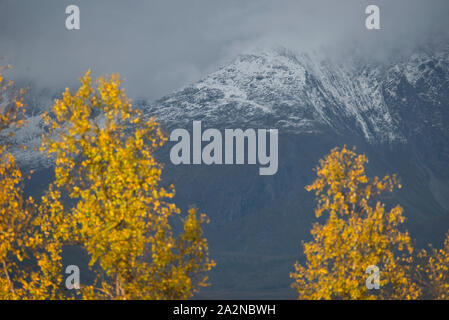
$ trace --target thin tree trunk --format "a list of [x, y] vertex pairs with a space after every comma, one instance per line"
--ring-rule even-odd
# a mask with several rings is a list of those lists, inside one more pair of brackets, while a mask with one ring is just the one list
[[15, 292], [14, 285], [11, 280], [7, 269], [6, 263], [3, 259], [2, 261], [3, 269], [7, 280], [13, 294], [15, 295]]

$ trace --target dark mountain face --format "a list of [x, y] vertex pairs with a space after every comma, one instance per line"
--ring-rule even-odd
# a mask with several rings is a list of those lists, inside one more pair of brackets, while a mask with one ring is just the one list
[[[449, 49], [421, 50], [411, 56], [395, 58], [395, 62], [365, 63], [353, 58], [338, 63], [327, 59], [289, 53], [285, 50], [244, 55], [200, 81], [152, 103], [139, 104], [148, 116], [156, 116], [168, 133], [175, 128], [191, 129], [193, 120], [201, 120], [204, 128], [279, 129], [279, 169], [273, 176], [260, 176], [257, 165], [174, 165], [170, 163], [169, 152], [174, 143], [170, 142], [160, 151], [159, 158], [165, 163], [164, 180], [175, 184], [177, 192], [175, 201], [183, 209], [194, 204], [212, 220], [206, 230], [212, 255], [218, 263], [211, 277], [212, 287], [202, 290], [200, 298], [294, 298], [295, 293], [290, 287], [289, 275], [296, 260], [301, 260], [301, 241], [308, 240], [311, 223], [315, 221], [313, 210], [315, 205], [313, 195], [306, 192], [304, 187], [314, 181], [313, 167], [335, 146], [355, 146], [369, 157], [368, 174], [381, 176], [396, 172], [401, 178], [404, 187], [383, 201], [392, 204], [398, 203], [404, 206], [407, 225], [418, 246], [431, 242], [438, 245], [449, 228]], [[37, 173], [27, 187], [30, 193], [38, 194], [48, 183], [51, 162], [42, 160], [38, 155], [17, 155], [24, 165], [37, 167]], [[18, 134], [27, 144], [38, 144], [41, 125], [38, 120], [31, 118], [30, 124]]]

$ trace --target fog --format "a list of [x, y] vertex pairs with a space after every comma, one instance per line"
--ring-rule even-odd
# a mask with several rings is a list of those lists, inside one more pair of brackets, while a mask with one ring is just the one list
[[[90, 67], [96, 76], [104, 73], [119, 72], [125, 80], [124, 85], [128, 94], [133, 98], [155, 99], [199, 79], [233, 57], [256, 47], [263, 49], [280, 45], [299, 52], [327, 48], [326, 52], [342, 56], [356, 48], [366, 55], [387, 60], [397, 49], [406, 50], [435, 38], [445, 39], [449, 30], [449, 0], [416, 1], [410, 0], [311, 0], [305, 1], [269, 0], [174, 0], [130, 1], [104, 0], [67, 1], [63, 0], [0, 0], [0, 56], [4, 57], [3, 64], [11, 64], [14, 68], [8, 72], [8, 78], [33, 81], [35, 86], [59, 89], [76, 84], [77, 79]], [[79, 5], [81, 15], [81, 29], [70, 31], [65, 28], [65, 7], [71, 4]], [[366, 30], [365, 25], [365, 7], [371, 4], [380, 6], [381, 30]]]

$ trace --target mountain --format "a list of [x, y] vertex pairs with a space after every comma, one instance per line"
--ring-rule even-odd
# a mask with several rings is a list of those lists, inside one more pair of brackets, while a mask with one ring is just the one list
[[[184, 209], [193, 204], [210, 216], [211, 222], [206, 229], [212, 255], [218, 263], [211, 277], [212, 286], [202, 291], [199, 297], [208, 298], [294, 298], [296, 293], [288, 287], [291, 282], [288, 276], [296, 260], [301, 260], [301, 242], [310, 238], [309, 231], [314, 218], [314, 198], [303, 189], [314, 180], [313, 167], [335, 146], [356, 146], [358, 152], [365, 152], [369, 159], [368, 172], [371, 176], [398, 173], [405, 187], [384, 201], [390, 204], [399, 203], [404, 207], [407, 225], [418, 246], [431, 241], [438, 245], [449, 228], [449, 56], [449, 46], [442, 45], [437, 47], [422, 47], [409, 54], [401, 54], [378, 61], [354, 54], [340, 59], [330, 58], [325, 54], [298, 54], [286, 49], [259, 51], [241, 55], [202, 79], [156, 101], [137, 103], [147, 116], [156, 116], [167, 132], [175, 128], [191, 129], [193, 120], [201, 120], [204, 128], [258, 128], [279, 130], [279, 170], [275, 176], [259, 176], [257, 167], [248, 165], [218, 166], [172, 165], [167, 154], [173, 143], [167, 143], [158, 156], [165, 164], [165, 181], [173, 182], [177, 191], [175, 202]], [[32, 193], [42, 190], [51, 178], [51, 161], [46, 160], [36, 152], [15, 152], [23, 165], [38, 169], [26, 188]], [[28, 125], [19, 131], [17, 137], [31, 148], [39, 144], [43, 126], [38, 117], [29, 117]]]

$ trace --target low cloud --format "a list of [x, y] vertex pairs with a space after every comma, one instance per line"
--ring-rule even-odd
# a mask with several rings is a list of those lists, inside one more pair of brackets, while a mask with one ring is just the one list
[[[348, 0], [344, 1], [320, 0], [297, 1], [278, 0], [231, 0], [227, 1], [209, 0], [164, 0], [142, 1], [85, 0], [81, 1], [51, 0], [30, 1], [18, 0], [1, 0], [0, 5], [0, 54], [15, 68], [9, 73], [13, 78], [31, 80], [38, 86], [58, 89], [75, 84], [77, 79], [90, 67], [96, 76], [103, 73], [120, 72], [125, 79], [125, 88], [131, 97], [154, 99], [200, 78], [237, 54], [256, 47], [264, 48], [281, 45], [296, 51], [306, 51], [327, 47], [337, 55], [355, 46], [369, 55], [387, 56], [399, 48], [411, 48], [435, 36], [446, 37], [449, 29], [449, 2], [445, 0], [420, 1], [414, 0]], [[369, 31], [364, 28], [365, 8], [370, 4], [379, 5], [381, 12], [381, 30]], [[81, 30], [68, 32], [65, 27], [65, 8], [70, 4], [79, 5], [81, 12]]]

